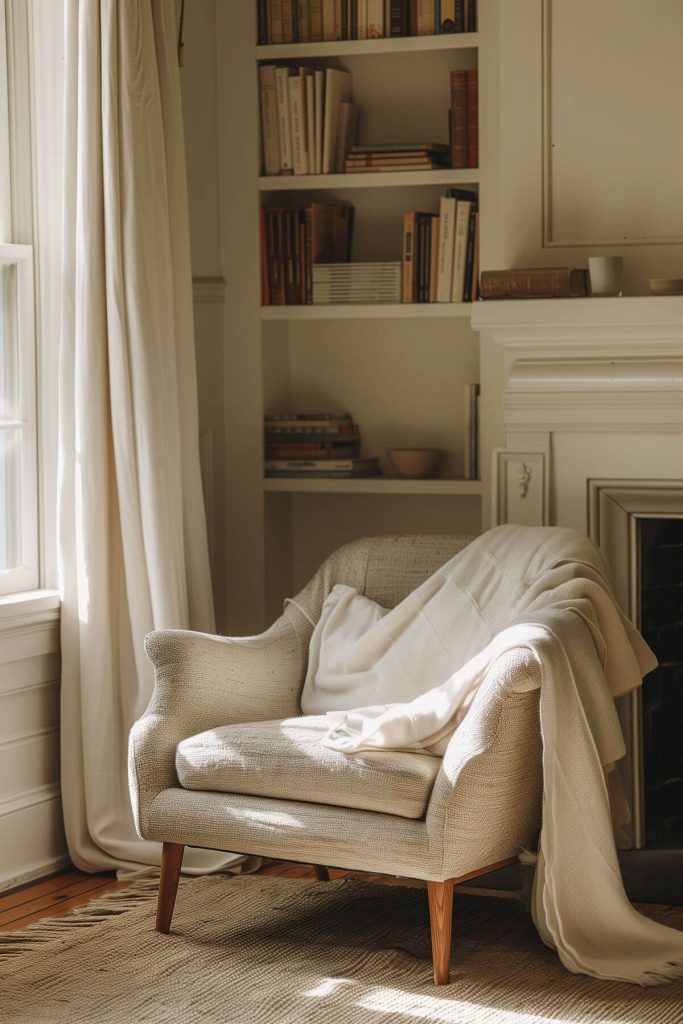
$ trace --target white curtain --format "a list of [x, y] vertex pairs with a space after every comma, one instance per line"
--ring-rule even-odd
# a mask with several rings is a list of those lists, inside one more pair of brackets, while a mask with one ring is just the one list
[[[73, 862], [82, 870], [133, 869], [159, 864], [160, 845], [141, 841], [135, 833], [128, 795], [126, 760], [128, 730], [149, 702], [154, 678], [143, 649], [144, 634], [156, 628], [215, 630], [198, 451], [198, 426], [188, 214], [174, 3], [169, 0], [66, 0], [65, 171], [62, 328], [60, 344], [59, 481], [59, 550], [62, 605], [62, 791], [68, 845]], [[222, 867], [231, 856], [189, 850], [184, 867], [199, 871]]]

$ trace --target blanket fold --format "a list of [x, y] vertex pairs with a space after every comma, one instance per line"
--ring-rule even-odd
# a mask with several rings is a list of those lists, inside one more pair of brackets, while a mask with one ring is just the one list
[[329, 713], [330, 729], [323, 743], [345, 753], [381, 748], [443, 754], [485, 677], [506, 653], [525, 647], [541, 668], [537, 678], [525, 675], [514, 681], [515, 688], [540, 687], [540, 725], [543, 744], [543, 812], [531, 910], [542, 940], [556, 949], [564, 965], [574, 972], [652, 985], [683, 975], [683, 934], [642, 917], [627, 901], [614, 844], [629, 817], [612, 769], [626, 751], [614, 699], [640, 685], [644, 675], [657, 665], [653, 653], [613, 600], [602, 555], [588, 539], [568, 529], [503, 526], [483, 534], [392, 609], [384, 609], [351, 588], [338, 585], [330, 593], [313, 634], [301, 708], [305, 714]]

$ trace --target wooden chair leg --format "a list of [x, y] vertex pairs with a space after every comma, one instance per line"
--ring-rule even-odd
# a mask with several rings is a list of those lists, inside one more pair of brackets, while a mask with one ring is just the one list
[[451, 953], [453, 896], [453, 880], [441, 882], [427, 881], [429, 907], [434, 981], [436, 986], [448, 983]]
[[169, 934], [177, 892], [184, 850], [184, 845], [170, 842], [163, 842], [161, 869], [156, 918], [156, 930], [165, 934]]
[[317, 881], [330, 881], [329, 869], [325, 866], [315, 864], [313, 867]]

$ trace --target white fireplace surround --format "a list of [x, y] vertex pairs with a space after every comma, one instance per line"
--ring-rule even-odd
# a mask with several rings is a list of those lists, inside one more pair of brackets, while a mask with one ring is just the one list
[[[511, 522], [570, 526], [593, 537], [608, 558], [623, 609], [638, 623], [635, 590], [635, 530], [639, 515], [683, 515], [683, 297], [481, 302], [473, 308], [473, 326], [481, 335], [483, 456], [492, 466], [488, 490], [492, 523]], [[642, 839], [640, 756], [640, 723], [637, 700], [621, 708], [629, 755], [623, 767], [634, 813], [633, 846], [640, 847]]]

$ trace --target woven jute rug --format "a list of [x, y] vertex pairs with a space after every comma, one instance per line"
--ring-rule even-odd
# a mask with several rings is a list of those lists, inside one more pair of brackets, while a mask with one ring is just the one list
[[[653, 989], [602, 981], [566, 972], [553, 952], [543, 946], [523, 908], [510, 900], [456, 894], [452, 980], [448, 987], [432, 987], [426, 893], [421, 889], [379, 885], [351, 879], [323, 883], [260, 876], [216, 877], [182, 881], [170, 936], [153, 932], [155, 881], [146, 880], [130, 890], [113, 893], [67, 917], [37, 924], [21, 932], [0, 934], [0, 1021], [9, 1024], [304, 1024], [380, 1024], [423, 1022], [466, 1024], [677, 1024], [683, 1021], [683, 982]], [[666, 922], [683, 928], [683, 912], [665, 914]]]

